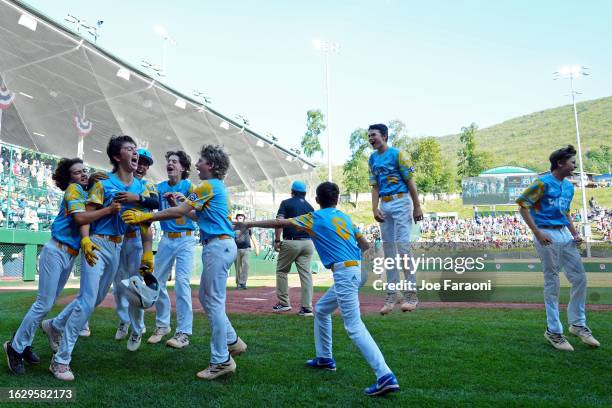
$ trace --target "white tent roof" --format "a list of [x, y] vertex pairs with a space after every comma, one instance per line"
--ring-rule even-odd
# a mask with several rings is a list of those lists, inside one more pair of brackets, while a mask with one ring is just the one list
[[200, 147], [205, 144], [223, 144], [231, 156], [231, 167], [225, 181], [228, 186], [242, 186], [255, 191], [254, 184], [259, 181], [301, 174], [315, 167], [294, 153], [259, 135], [236, 122], [155, 80], [24, 4], [13, 0], [0, 0], [0, 81], [15, 97], [11, 107], [2, 111], [0, 140], [43, 152], [72, 158], [77, 155], [78, 136], [75, 115], [91, 123], [92, 129], [84, 138], [84, 159], [91, 167], [109, 168], [106, 147], [109, 137], [114, 134], [127, 134], [135, 138], [140, 146], [150, 150], [156, 162], [149, 172], [152, 178], [157, 180], [165, 178], [165, 151], [183, 149], [196, 161]]

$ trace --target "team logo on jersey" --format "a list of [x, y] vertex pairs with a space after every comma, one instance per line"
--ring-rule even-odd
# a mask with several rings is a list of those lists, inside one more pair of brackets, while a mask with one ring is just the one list
[[194, 192], [193, 191], [190, 195], [189, 193], [188, 200], [192, 201], [196, 201], [197, 199], [197, 194]]

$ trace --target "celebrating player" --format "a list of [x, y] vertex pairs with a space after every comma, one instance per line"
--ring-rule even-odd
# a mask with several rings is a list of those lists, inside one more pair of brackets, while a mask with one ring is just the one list
[[[97, 262], [93, 265], [84, 262], [81, 273], [80, 290], [72, 311], [66, 321], [59, 326], [55, 320], [51, 322], [50, 332], [46, 332], [52, 342], [58, 338], [58, 330], [61, 338], [58, 349], [54, 356], [50, 370], [56, 378], [66, 381], [75, 380], [69, 365], [80, 327], [86, 322], [96, 306], [100, 304], [106, 295], [117, 271], [123, 238], [127, 227], [118, 214], [106, 216], [91, 224], [90, 229], [91, 238], [82, 238], [99, 249]], [[130, 136], [112, 136], [107, 147], [107, 154], [113, 166], [113, 170], [108, 179], [97, 182], [92, 188], [86, 206], [88, 212], [112, 205], [118, 193], [125, 192], [148, 195], [144, 184], [133, 175], [138, 165], [138, 155], [135, 142]], [[123, 204], [122, 208], [132, 208], [133, 204]]]
[[[121, 281], [139, 273], [153, 273], [152, 232], [149, 226], [144, 225], [140, 227], [129, 226], [125, 234], [120, 255], [119, 267], [113, 283], [116, 309], [120, 322], [115, 335], [115, 340], [122, 340], [127, 336], [130, 325], [132, 326], [132, 332], [127, 345], [128, 351], [135, 351], [139, 348], [144, 330], [144, 310], [128, 302], [127, 289]], [[138, 149], [138, 167], [134, 173], [135, 177], [143, 182], [148, 193], [148, 197], [127, 192], [116, 193], [116, 202], [136, 205], [140, 209], [144, 211], [156, 209], [160, 206], [156, 186], [152, 182], [144, 180], [149, 167], [154, 163], [151, 154], [147, 149]]]
[[563, 326], [560, 320], [558, 306], [560, 289], [559, 272], [562, 267], [571, 286], [570, 299], [567, 309], [570, 333], [577, 336], [586, 344], [593, 347], [599, 347], [600, 343], [595, 339], [586, 324], [585, 308], [587, 285], [586, 274], [576, 245], [583, 242], [570, 217], [570, 207], [574, 192], [573, 184], [565, 178], [571, 176], [575, 170], [576, 152], [572, 145], [552, 152], [549, 158], [551, 165], [551, 172], [539, 178], [523, 192], [516, 201], [520, 208], [520, 213], [534, 235], [534, 243], [543, 267], [544, 279], [544, 298], [547, 320], [547, 328], [544, 335], [555, 349], [573, 352], [573, 347], [563, 335]]
[[325, 182], [316, 187], [316, 200], [322, 209], [294, 218], [236, 223], [236, 227], [242, 230], [253, 227], [274, 228], [284, 228], [292, 226], [307, 232], [311, 236], [316, 249], [325, 267], [332, 270], [334, 282], [330, 289], [320, 298], [315, 307], [315, 336], [316, 358], [307, 361], [307, 366], [319, 369], [336, 370], [336, 363], [332, 356], [332, 326], [331, 315], [339, 307], [348, 335], [374, 370], [377, 377], [377, 382], [363, 391], [368, 395], [375, 396], [399, 390], [399, 385], [395, 376], [388, 367], [380, 350], [360, 318], [358, 291], [361, 284], [360, 249], [364, 251], [368, 249], [369, 245], [348, 216], [336, 208], [338, 202], [339, 188], [335, 183]]
[[[31, 347], [36, 331], [42, 320], [50, 310], [66, 284], [81, 246], [81, 238], [78, 225], [89, 223], [100, 217], [116, 213], [120, 210], [121, 206], [117, 203], [96, 212], [85, 213], [85, 206], [87, 196], [88, 176], [82, 160], [77, 158], [72, 159], [62, 158], [59, 162], [57, 168], [52, 177], [57, 187], [65, 193], [60, 206], [60, 210], [51, 227], [51, 239], [42, 249], [39, 260], [39, 287], [36, 300], [27, 313], [12, 340], [4, 343], [4, 347], [10, 371], [16, 374], [25, 374], [24, 360], [30, 364], [37, 364], [41, 361]], [[89, 262], [95, 262], [95, 255], [92, 247], [85, 244], [84, 251], [84, 257]], [[96, 180], [104, 175], [97, 174], [90, 177]]]
[[[388, 127], [382, 123], [369, 126], [368, 133], [369, 142], [375, 150], [369, 158], [369, 181], [372, 188], [372, 209], [374, 217], [380, 224], [384, 255], [387, 258], [395, 258], [398, 254], [402, 257], [406, 255], [410, 256], [410, 237], [413, 220], [420, 221], [423, 217], [418, 197], [416, 185], [412, 176], [414, 168], [410, 166], [406, 153], [396, 148], [388, 146]], [[388, 289], [384, 305], [380, 311], [382, 315], [390, 313], [398, 301], [402, 301], [401, 308], [402, 312], [415, 310], [418, 303], [416, 291], [407, 291], [398, 299], [395, 289]], [[388, 283], [399, 284], [399, 270], [395, 267], [390, 267], [386, 272]], [[404, 269], [405, 279], [416, 286], [416, 275], [408, 269]], [[393, 288], [397, 285], [389, 285]]]
[[200, 157], [196, 165], [202, 183], [189, 195], [187, 200], [178, 205], [156, 213], [147, 213], [131, 210], [124, 213], [123, 218], [126, 223], [132, 224], [173, 219], [193, 214], [195, 208], [203, 246], [202, 257], [203, 270], [201, 277], [199, 299], [208, 317], [211, 328], [211, 361], [207, 368], [197, 373], [198, 378], [211, 380], [236, 371], [236, 365], [232, 357], [245, 352], [248, 347], [237, 335], [225, 313], [226, 289], [228, 272], [236, 257], [236, 247], [233, 228], [230, 221], [231, 209], [228, 194], [223, 181], [231, 163], [229, 157], [220, 146], [206, 145], [201, 148]]
[[[160, 226], [164, 233], [159, 243], [155, 259], [155, 274], [160, 286], [159, 297], [155, 305], [156, 309], [156, 329], [152, 336], [148, 339], [148, 343], [154, 344], [159, 343], [166, 334], [170, 333], [171, 305], [167, 290], [168, 277], [171, 272], [173, 264], [175, 264], [175, 285], [177, 326], [175, 335], [166, 342], [167, 346], [180, 349], [189, 345], [189, 337], [192, 333], [193, 320], [192, 301], [190, 279], [193, 267], [193, 257], [196, 243], [194, 236], [195, 225], [193, 221], [184, 215], [176, 218], [161, 221]], [[191, 158], [183, 150], [166, 152], [168, 180], [158, 184], [157, 189], [160, 195], [160, 211], [175, 206], [184, 201], [193, 190], [193, 186], [188, 178], [191, 166]]]

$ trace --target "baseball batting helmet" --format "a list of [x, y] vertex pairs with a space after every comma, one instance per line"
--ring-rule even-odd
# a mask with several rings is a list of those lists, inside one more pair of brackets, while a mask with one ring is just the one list
[[127, 295], [129, 303], [137, 307], [146, 309], [154, 305], [158, 298], [159, 294], [159, 285], [157, 280], [151, 273], [146, 273], [143, 277], [137, 275], [121, 281], [123, 285], [127, 288]]

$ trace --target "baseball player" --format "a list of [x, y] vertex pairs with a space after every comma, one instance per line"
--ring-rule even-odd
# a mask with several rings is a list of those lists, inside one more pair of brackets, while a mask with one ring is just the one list
[[[154, 333], [147, 341], [151, 344], [159, 343], [165, 335], [170, 334], [171, 304], [167, 289], [168, 276], [171, 272], [173, 264], [175, 264], [175, 285], [177, 326], [175, 335], [166, 342], [167, 346], [180, 349], [189, 345], [189, 337], [192, 333], [193, 320], [192, 301], [192, 294], [190, 284], [190, 279], [193, 268], [193, 259], [196, 241], [194, 236], [195, 222], [184, 215], [176, 218], [161, 221], [160, 225], [163, 232], [155, 258], [155, 270], [154, 274], [160, 286], [159, 298], [155, 304], [156, 312], [156, 328]], [[180, 150], [166, 152], [168, 180], [158, 184], [157, 188], [160, 198], [160, 211], [176, 206], [185, 200], [194, 188], [188, 178], [190, 173], [191, 159], [185, 152]]]
[[131, 224], [172, 219], [188, 215], [197, 217], [203, 246], [202, 257], [203, 268], [200, 285], [199, 299], [208, 317], [211, 328], [211, 361], [207, 368], [197, 373], [198, 378], [211, 380], [236, 371], [236, 364], [232, 357], [245, 352], [248, 346], [238, 337], [225, 312], [226, 289], [228, 272], [236, 256], [236, 245], [234, 241], [234, 232], [231, 221], [231, 208], [227, 191], [223, 182], [230, 164], [229, 157], [220, 146], [206, 145], [201, 148], [200, 157], [196, 165], [202, 183], [189, 195], [187, 200], [178, 205], [153, 214], [131, 210], [124, 213], [123, 218], [126, 223]]
[[[398, 254], [402, 257], [406, 255], [410, 256], [410, 235], [413, 221], [421, 221], [423, 216], [418, 197], [416, 185], [412, 176], [414, 168], [410, 166], [407, 154], [396, 148], [388, 146], [388, 127], [382, 123], [369, 126], [368, 133], [369, 142], [375, 150], [369, 158], [369, 182], [372, 187], [372, 209], [374, 217], [380, 224], [381, 235], [383, 243], [383, 251], [386, 258], [395, 258]], [[390, 313], [397, 302], [401, 302], [401, 310], [405, 312], [415, 310], [418, 303], [417, 291], [405, 291], [399, 299], [395, 290], [388, 290], [384, 305], [379, 312], [383, 315]], [[387, 269], [386, 274], [388, 283], [399, 283], [399, 270], [393, 267]], [[408, 269], [404, 269], [405, 280], [416, 284], [416, 276]]]
[[361, 284], [361, 252], [370, 248], [368, 243], [348, 216], [336, 208], [338, 202], [339, 190], [338, 186], [331, 182], [324, 182], [317, 187], [316, 200], [322, 209], [293, 218], [261, 221], [252, 221], [235, 225], [242, 230], [250, 227], [277, 228], [293, 226], [305, 231], [311, 236], [316, 249], [325, 267], [332, 270], [334, 282], [332, 286], [318, 301], [315, 308], [315, 338], [316, 358], [307, 361], [306, 366], [318, 369], [336, 370], [336, 363], [332, 356], [332, 313], [339, 307], [344, 324], [349, 336], [373, 369], [377, 377], [377, 382], [363, 391], [370, 396], [381, 395], [399, 390], [399, 385], [395, 376], [388, 367], [380, 350], [360, 318], [358, 291]]
[[[72, 159], [62, 158], [59, 163], [52, 177], [57, 187], [65, 193], [60, 206], [59, 212], [51, 227], [51, 239], [42, 249], [39, 260], [39, 286], [36, 300], [27, 313], [12, 340], [4, 343], [4, 347], [10, 371], [16, 374], [21, 374], [25, 373], [24, 361], [30, 364], [37, 364], [41, 361], [32, 348], [32, 343], [37, 329], [43, 319], [50, 310], [66, 284], [81, 246], [81, 238], [79, 228], [79, 224], [89, 223], [97, 218], [115, 213], [121, 209], [119, 204], [107, 207], [99, 211], [85, 214], [85, 205], [87, 198], [88, 175], [82, 160], [77, 158]], [[91, 257], [94, 252], [85, 252], [84, 256], [89, 261], [94, 261]], [[104, 175], [97, 174], [90, 177], [96, 180]]]
[[[141, 267], [146, 269], [143, 273], [153, 273], [152, 232], [148, 226], [137, 227], [129, 226], [125, 234], [122, 246], [118, 271], [113, 282], [116, 309], [120, 322], [115, 335], [115, 340], [122, 340], [127, 336], [130, 325], [132, 326], [132, 333], [128, 343], [128, 351], [135, 351], [140, 347], [141, 337], [145, 330], [144, 323], [144, 309], [132, 306], [128, 301], [126, 292], [127, 288], [120, 282], [138, 273]], [[123, 203], [130, 203], [145, 211], [150, 211], [159, 207], [159, 201], [155, 185], [151, 182], [143, 179], [153, 162], [151, 154], [147, 149], [138, 149], [139, 156], [137, 169], [134, 173], [134, 177], [144, 182], [149, 197], [126, 192], [116, 194], [116, 201]], [[144, 264], [139, 263], [142, 259]]]
[[[84, 262], [81, 274], [80, 291], [75, 305], [63, 327], [58, 327], [55, 321], [51, 322], [51, 330], [55, 332], [59, 329], [61, 337], [58, 349], [54, 356], [50, 369], [53, 375], [60, 380], [69, 381], [74, 380], [74, 375], [69, 365], [74, 347], [78, 338], [78, 331], [89, 317], [95, 308], [105, 297], [117, 271], [123, 238], [127, 227], [118, 214], [106, 216], [91, 224], [90, 229], [91, 239], [84, 238], [99, 248], [97, 254], [98, 259], [93, 266]], [[144, 183], [133, 176], [138, 164], [138, 155], [135, 142], [130, 136], [112, 136], [107, 147], [107, 154], [113, 166], [113, 170], [109, 175], [108, 179], [97, 182], [90, 192], [86, 207], [88, 211], [110, 206], [118, 193], [127, 192], [139, 195], [148, 195]], [[134, 208], [133, 204], [126, 203], [122, 205], [122, 210], [126, 208]], [[56, 336], [47, 334], [52, 339]]]
[[594, 338], [591, 331], [586, 324], [585, 308], [587, 285], [586, 274], [577, 247], [583, 240], [573, 225], [570, 213], [570, 207], [574, 192], [573, 184], [565, 178], [571, 176], [575, 170], [576, 152], [572, 145], [552, 152], [549, 158], [551, 165], [551, 172], [539, 178], [523, 192], [516, 201], [520, 208], [520, 213], [534, 235], [534, 243], [543, 267], [544, 279], [544, 298], [547, 320], [547, 327], [544, 336], [555, 349], [566, 351], [573, 351], [573, 347], [563, 335], [563, 326], [560, 320], [558, 307], [560, 290], [559, 271], [563, 268], [566, 276], [571, 285], [570, 298], [567, 310], [570, 333], [580, 338], [582, 342], [593, 347], [599, 347], [600, 343]]

